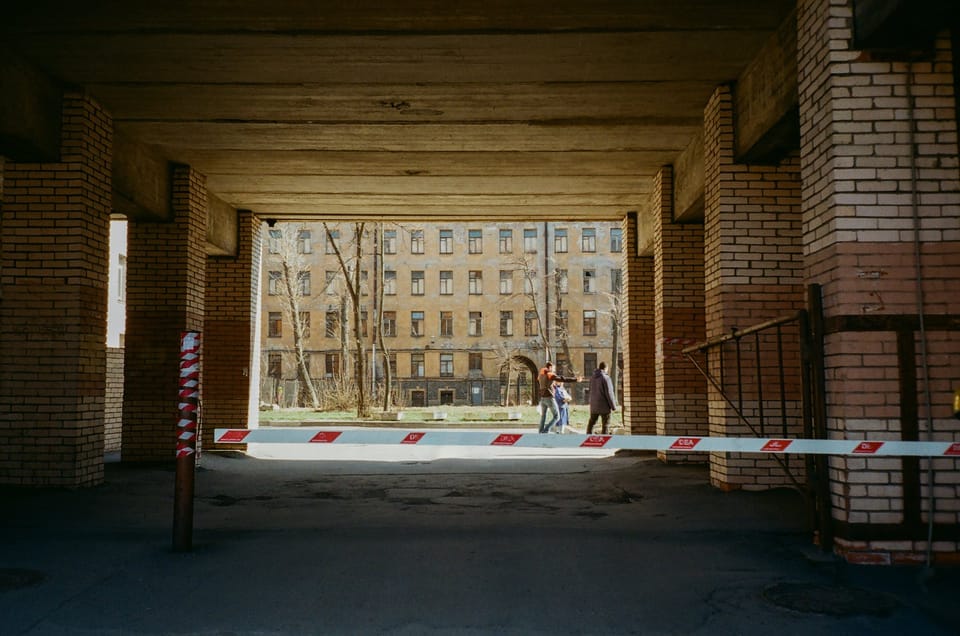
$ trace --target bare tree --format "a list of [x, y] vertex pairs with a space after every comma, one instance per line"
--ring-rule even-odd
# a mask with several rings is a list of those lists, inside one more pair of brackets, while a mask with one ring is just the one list
[[384, 243], [384, 232], [382, 223], [378, 223], [376, 227], [377, 236], [376, 249], [376, 265], [374, 273], [376, 289], [376, 309], [373, 328], [375, 329], [376, 339], [383, 361], [383, 378], [384, 376], [382, 411], [389, 411], [391, 405], [392, 383], [392, 372], [389, 353], [386, 347], [382, 331], [384, 296], [384, 254], [385, 250]]
[[611, 335], [612, 339], [611, 348], [611, 353], [612, 359], [608, 367], [610, 376], [614, 386], [617, 387], [617, 378], [619, 371], [619, 366], [620, 344], [622, 331], [624, 327], [625, 313], [623, 309], [622, 291], [617, 293], [609, 293], [605, 294], [608, 301], [608, 309], [602, 313], [609, 315], [611, 322]]
[[362, 319], [362, 313], [360, 301], [361, 293], [363, 247], [362, 243], [365, 223], [354, 223], [354, 253], [351, 263], [347, 264], [339, 245], [326, 221], [323, 225], [328, 240], [334, 251], [344, 277], [346, 290], [349, 295], [353, 312], [353, 328], [355, 351], [355, 377], [358, 390], [357, 397], [357, 417], [365, 417], [369, 415], [369, 407], [366, 396], [366, 357], [363, 344]]
[[528, 369], [518, 358], [519, 346], [504, 342], [496, 345], [493, 349], [493, 353], [498, 362], [498, 368], [506, 372], [507, 378], [507, 382], [504, 394], [504, 400], [502, 406], [509, 406], [513, 383], [513, 378], [517, 375], [519, 383], [519, 375]]
[[551, 348], [546, 329], [547, 325], [540, 296], [541, 285], [539, 283], [537, 266], [532, 263], [528, 254], [523, 253], [507, 262], [516, 271], [520, 271], [523, 278], [523, 283], [522, 291], [513, 293], [510, 298], [522, 297], [528, 300], [531, 311], [535, 312], [538, 333], [542, 344], [544, 359], [551, 359]]
[[270, 292], [280, 295], [284, 315], [292, 327], [295, 363], [299, 385], [303, 394], [307, 396], [314, 408], [320, 408], [316, 387], [310, 372], [305, 349], [308, 329], [309, 325], [307, 307], [310, 280], [310, 273], [304, 261], [303, 252], [304, 228], [298, 224], [285, 224], [270, 231], [267, 265], [270, 269]]

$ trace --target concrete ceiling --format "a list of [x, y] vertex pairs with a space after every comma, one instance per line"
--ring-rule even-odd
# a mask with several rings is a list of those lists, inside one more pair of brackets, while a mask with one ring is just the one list
[[0, 35], [22, 57], [57, 79], [86, 88], [113, 114], [118, 131], [136, 142], [153, 146], [167, 159], [192, 165], [207, 176], [209, 190], [231, 205], [276, 218], [561, 219], [614, 219], [645, 204], [653, 175], [661, 165], [672, 163], [702, 125], [702, 109], [716, 85], [734, 80], [793, 7], [793, 0], [336, 0], [179, 0], [160, 2], [35, 0], [4, 9]]

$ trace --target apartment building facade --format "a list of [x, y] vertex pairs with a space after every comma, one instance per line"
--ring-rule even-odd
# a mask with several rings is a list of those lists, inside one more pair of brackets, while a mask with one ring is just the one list
[[[383, 388], [385, 350], [395, 397], [400, 404], [410, 406], [530, 404], [534, 372], [548, 358], [565, 374], [589, 376], [600, 362], [619, 360], [622, 230], [619, 223], [541, 222], [494, 224], [365, 224], [361, 233], [359, 257], [361, 339], [369, 360], [364, 380], [378, 391]], [[291, 406], [303, 400], [298, 375], [293, 319], [288, 297], [297, 296], [306, 366], [319, 385], [356, 379], [354, 317], [338, 249], [351, 281], [355, 281], [357, 225], [347, 223], [322, 225], [287, 223], [270, 227], [264, 247], [262, 328], [261, 339], [262, 363], [261, 401]], [[298, 272], [292, 293], [283, 284], [284, 256]], [[572, 387], [576, 400], [587, 399], [587, 383]]]

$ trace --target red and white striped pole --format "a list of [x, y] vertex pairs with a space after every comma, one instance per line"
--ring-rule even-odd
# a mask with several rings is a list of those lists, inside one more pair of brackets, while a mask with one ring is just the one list
[[195, 331], [181, 332], [177, 435], [176, 450], [175, 490], [173, 536], [173, 550], [179, 552], [190, 551], [192, 547], [194, 484], [197, 438], [197, 426], [200, 397], [200, 333]]

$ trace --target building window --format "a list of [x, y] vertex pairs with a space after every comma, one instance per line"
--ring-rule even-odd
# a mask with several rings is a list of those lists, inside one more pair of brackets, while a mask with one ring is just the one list
[[298, 234], [298, 252], [302, 254], [308, 254], [312, 253], [312, 230], [300, 230]]
[[281, 288], [281, 271], [270, 271], [268, 275], [268, 295], [279, 295]]
[[411, 364], [410, 377], [425, 377], [424, 353], [411, 353]]
[[513, 311], [500, 311], [500, 336], [507, 337], [513, 336]]
[[305, 339], [310, 339], [310, 330], [311, 326], [310, 317], [310, 311], [303, 311], [299, 312], [299, 316], [302, 333], [301, 332], [301, 337]]
[[394, 351], [388, 354], [388, 362], [392, 378], [397, 378], [398, 376], [397, 355]]
[[581, 252], [588, 253], [596, 252], [596, 228], [585, 228], [582, 230], [581, 241]]
[[361, 270], [360, 275], [360, 283], [361, 295], [369, 295], [369, 270]]
[[397, 230], [383, 230], [383, 248], [384, 254], [397, 254]]
[[336, 252], [335, 242], [339, 240], [340, 236], [339, 230], [333, 229], [326, 232], [325, 251], [326, 254], [335, 254]]
[[556, 370], [562, 375], [573, 375], [569, 360], [565, 353], [561, 352], [556, 352]]
[[622, 287], [622, 271], [619, 269], [610, 269], [611, 285], [611, 294], [620, 294]]
[[310, 271], [300, 271], [298, 275], [298, 290], [301, 296], [307, 296], [311, 295], [311, 275]]
[[384, 337], [396, 337], [397, 333], [396, 324], [396, 311], [384, 311], [382, 319], [383, 320], [382, 331]]
[[453, 295], [453, 271], [449, 270], [439, 271], [439, 291], [440, 295]]
[[483, 369], [482, 354], [477, 352], [469, 352], [469, 371], [478, 372], [482, 372]]
[[439, 254], [453, 254], [453, 234], [452, 230], [446, 229], [441, 229], [439, 232]]
[[558, 269], [556, 273], [557, 278], [556, 279], [557, 291], [561, 294], [567, 294], [569, 291], [569, 284], [568, 269]]
[[535, 227], [531, 229], [524, 229], [523, 233], [524, 239], [524, 253], [537, 253], [537, 231]]
[[468, 230], [468, 249], [470, 254], [481, 254], [483, 250], [482, 245], [482, 230], [478, 229]]
[[267, 359], [268, 361], [268, 377], [279, 379], [282, 378], [282, 353], [268, 353]]
[[597, 325], [596, 310], [583, 310], [583, 329], [582, 334], [585, 336], [593, 336], [597, 335]]
[[440, 377], [453, 377], [454, 373], [454, 368], [453, 353], [440, 353]]
[[596, 293], [596, 275], [595, 270], [589, 269], [583, 269], [583, 294], [589, 294]]
[[569, 313], [566, 309], [557, 310], [556, 317], [556, 326], [558, 333], [565, 336], [568, 335]]
[[568, 252], [568, 244], [567, 229], [563, 228], [559, 228], [554, 230], [554, 249], [555, 253], [564, 253]]
[[364, 338], [368, 337], [368, 330], [369, 326], [368, 319], [368, 313], [366, 309], [362, 309], [361, 312], [361, 334]]
[[419, 390], [410, 390], [410, 406], [415, 407], [422, 407], [426, 406], [426, 391], [417, 389]]
[[336, 295], [336, 287], [335, 283], [337, 276], [338, 272], [329, 270], [325, 270], [325, 287], [327, 295]]
[[334, 338], [338, 336], [339, 314], [336, 310], [328, 310], [325, 314], [325, 337]]
[[618, 253], [622, 251], [622, 228], [611, 228], [610, 233], [610, 252]]
[[268, 232], [268, 249], [270, 254], [279, 254], [282, 241], [282, 231], [278, 229], [270, 229]]
[[420, 337], [424, 335], [424, 311], [411, 311], [411, 336]]
[[424, 232], [421, 228], [416, 230], [411, 230], [411, 248], [410, 250], [412, 254], [424, 254]]
[[538, 319], [537, 312], [532, 310], [526, 310], [524, 313], [524, 335], [529, 337], [538, 335]]
[[482, 271], [476, 270], [472, 270], [468, 272], [469, 290], [469, 294], [474, 295], [479, 295], [483, 293], [482, 288]]
[[396, 295], [397, 291], [396, 276], [396, 271], [392, 270], [385, 270], [384, 272], [383, 289], [384, 295]]
[[424, 295], [424, 271], [411, 271], [411, 295]]
[[337, 353], [327, 353], [324, 357], [324, 377], [328, 378], [339, 377], [340, 375], [340, 355]]
[[438, 392], [440, 406], [441, 405], [454, 405], [454, 390], [445, 389]]
[[473, 336], [482, 336], [482, 312], [469, 312], [468, 335]]
[[268, 312], [268, 337], [277, 338], [282, 338], [282, 316], [281, 312]]
[[529, 295], [534, 294], [536, 287], [535, 282], [537, 278], [537, 270], [526, 270], [524, 273], [524, 294]]
[[501, 295], [509, 295], [513, 293], [513, 271], [505, 270], [500, 270], [500, 278], [499, 291]]
[[512, 243], [513, 233], [512, 229], [501, 229], [499, 232], [499, 253], [504, 254], [508, 254], [513, 252], [513, 247]]
[[584, 375], [592, 375], [597, 367], [597, 352], [585, 352], [583, 358], [583, 371]]
[[449, 311], [440, 311], [440, 336], [451, 337], [453, 336], [453, 312]]

